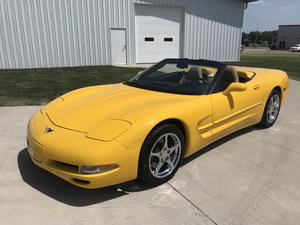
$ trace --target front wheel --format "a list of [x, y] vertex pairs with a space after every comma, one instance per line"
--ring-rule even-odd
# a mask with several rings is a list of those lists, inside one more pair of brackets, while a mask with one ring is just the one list
[[154, 186], [161, 184], [167, 181], [172, 178], [178, 169], [182, 154], [185, 143], [184, 136], [181, 130], [176, 126], [172, 124], [165, 124], [154, 129], [147, 137], [142, 147], [140, 156], [139, 163], [138, 179], [144, 183]]
[[281, 106], [280, 91], [276, 89], [274, 89], [271, 93], [267, 101], [262, 119], [260, 123], [259, 124], [260, 127], [264, 128], [268, 128], [272, 126], [276, 121], [279, 114], [280, 108]]

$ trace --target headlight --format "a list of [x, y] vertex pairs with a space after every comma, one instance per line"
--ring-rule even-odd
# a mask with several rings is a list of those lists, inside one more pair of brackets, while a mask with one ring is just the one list
[[106, 165], [92, 166], [81, 166], [80, 171], [81, 174], [96, 174], [105, 172], [118, 168], [118, 165], [116, 164], [110, 164]]

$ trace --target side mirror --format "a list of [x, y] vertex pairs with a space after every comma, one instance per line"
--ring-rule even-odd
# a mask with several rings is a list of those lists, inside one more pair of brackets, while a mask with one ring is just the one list
[[228, 95], [232, 92], [241, 92], [246, 90], [247, 89], [247, 85], [243, 83], [234, 82], [232, 83], [231, 83], [223, 93], [224, 95]]

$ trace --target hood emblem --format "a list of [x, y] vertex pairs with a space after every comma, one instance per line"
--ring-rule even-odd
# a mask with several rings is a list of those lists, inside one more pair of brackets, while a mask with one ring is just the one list
[[53, 129], [49, 127], [47, 127], [44, 129], [44, 133], [49, 133], [53, 131]]

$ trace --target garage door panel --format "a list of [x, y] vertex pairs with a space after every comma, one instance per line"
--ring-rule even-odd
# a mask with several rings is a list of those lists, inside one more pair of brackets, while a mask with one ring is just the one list
[[148, 43], [155, 42], [153, 43], [159, 44], [165, 42], [170, 44], [170, 42], [172, 43], [179, 42], [179, 36], [175, 34], [156, 34], [144, 33], [146, 34], [141, 34], [137, 36], [137, 41], [143, 43], [147, 44]]
[[161, 18], [149, 16], [150, 17], [143, 17], [137, 18], [136, 23], [139, 24], [143, 24], [150, 25], [154, 23], [160, 23], [168, 25], [178, 25], [178, 23], [182, 22], [180, 21], [176, 21], [168, 20]]
[[156, 24], [153, 24], [149, 25], [142, 25], [138, 27], [137, 32], [138, 32], [137, 35], [144, 34], [172, 34], [178, 36], [179, 36], [180, 30], [179, 26], [163, 25]]
[[136, 5], [136, 17], [135, 15], [136, 23], [136, 53], [137, 63], [141, 63], [156, 62], [161, 60], [165, 58], [172, 58], [179, 57], [180, 41], [180, 33], [182, 17], [182, 13], [181, 9], [177, 8], [161, 7], [154, 6]]
[[182, 19], [181, 18], [181, 9], [172, 7], [161, 7], [157, 6], [141, 5], [136, 4], [135, 9], [135, 15], [138, 16], [138, 22], [140, 18], [141, 19], [150, 22], [153, 18], [159, 21], [162, 19], [164, 20], [162, 21], [168, 21], [178, 23], [180, 23]]

